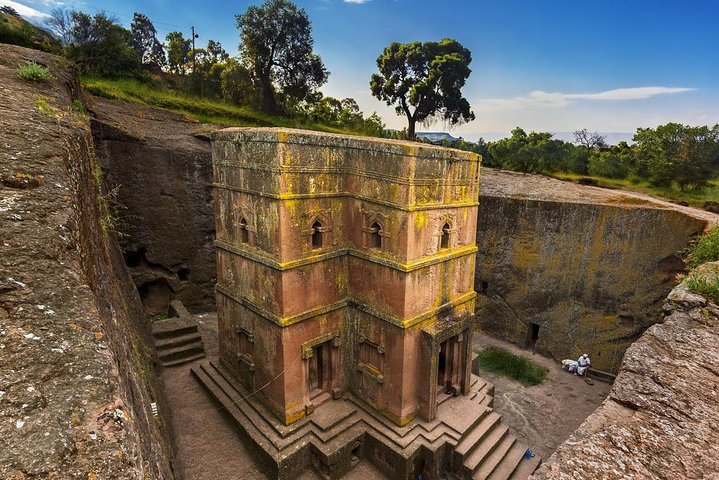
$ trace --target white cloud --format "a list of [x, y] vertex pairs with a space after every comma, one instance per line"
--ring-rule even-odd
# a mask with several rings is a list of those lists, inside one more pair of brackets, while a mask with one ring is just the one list
[[345, 2], [343, 3], [358, 4], [364, 4], [369, 2], [371, 0], [342, 0]]
[[493, 111], [512, 110], [531, 108], [555, 108], [567, 106], [580, 100], [597, 101], [622, 101], [646, 99], [658, 95], [674, 94], [687, 92], [695, 90], [694, 88], [649, 86], [647, 87], [621, 88], [594, 93], [577, 93], [571, 94], [556, 92], [532, 91], [529, 95], [510, 98], [490, 98], [481, 100], [477, 103], [480, 108]]
[[11, 0], [0, 0], [0, 6], [9, 6], [13, 8], [22, 16], [30, 20], [43, 20], [50, 16], [49, 15], [33, 8]]

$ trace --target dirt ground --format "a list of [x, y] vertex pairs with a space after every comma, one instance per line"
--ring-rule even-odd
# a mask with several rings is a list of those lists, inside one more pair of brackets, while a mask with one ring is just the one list
[[495, 385], [495, 396], [494, 409], [503, 415], [502, 420], [516, 436], [543, 458], [547, 459], [591, 413], [595, 411], [608, 395], [611, 385], [594, 379], [590, 385], [582, 378], [563, 370], [556, 361], [479, 333], [474, 334], [474, 350], [478, 352], [490, 346], [495, 346], [515, 354], [524, 356], [549, 370], [545, 381], [538, 386], [525, 387], [518, 382], [489, 372], [479, 371], [481, 376]]
[[[534, 361], [550, 369], [547, 379], [543, 385], [526, 388], [516, 382], [484, 372], [483, 376], [495, 385], [495, 409], [503, 415], [503, 421], [520, 438], [545, 459], [563, 442], [602, 401], [608, 395], [609, 385], [595, 381], [593, 385], [589, 385], [582, 379], [563, 371], [554, 361], [479, 334], [475, 338], [475, 350], [480, 350], [490, 345], [496, 345], [510, 351], [528, 356]], [[230, 420], [190, 374], [191, 363], [179, 367], [162, 369], [160, 376], [172, 411], [167, 417], [171, 423], [174, 439], [177, 471], [184, 480], [236, 479], [268, 479], [255, 463], [248, 448], [244, 445]], [[217, 319], [214, 313], [198, 315], [198, 321], [208, 357], [217, 356]], [[350, 480], [364, 480], [385, 478], [371, 463], [364, 461], [346, 477]], [[298, 476], [298, 480], [313, 480], [321, 478], [310, 470]]]

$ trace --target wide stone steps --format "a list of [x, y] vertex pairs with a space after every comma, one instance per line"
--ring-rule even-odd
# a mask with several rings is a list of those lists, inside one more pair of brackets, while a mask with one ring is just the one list
[[[493, 386], [474, 377], [470, 395], [456, 397], [454, 402], [445, 401], [438, 409], [455, 411], [454, 415], [444, 416], [449, 419], [458, 417], [473, 418], [470, 425], [443, 421], [421, 422], [403, 427], [394, 426], [378, 414], [373, 414], [371, 409], [359, 407], [362, 401], [348, 393], [346, 400], [337, 400], [332, 409], [324, 411], [322, 406], [293, 425], [287, 426], [276, 420], [262, 404], [251, 398], [252, 392], [245, 392], [222, 367], [212, 362], [204, 362], [191, 368], [192, 373], [224, 408], [263, 453], [278, 463], [291, 463], [297, 454], [310, 446], [328, 456], [340, 446], [350, 444], [367, 432], [400, 455], [406, 456], [421, 445], [431, 449], [448, 448], [454, 451], [450, 460], [453, 466], [451, 474], [463, 480], [489, 479], [494, 480], [524, 480], [539, 466], [540, 458], [524, 459], [526, 448], [501, 423], [501, 416], [485, 403], [490, 396], [486, 392], [493, 392]], [[347, 409], [345, 413], [328, 417], [322, 413], [338, 409]]]
[[385, 443], [393, 445], [397, 451], [402, 451], [420, 439], [423, 444], [430, 445], [448, 442], [454, 443], [460, 434], [440, 422], [434, 424], [434, 428], [426, 429], [424, 425], [413, 428], [386, 428], [390, 426], [380, 419], [360, 410], [350, 410], [346, 416], [338, 418], [332, 423], [324, 423], [321, 419], [322, 409], [318, 410], [289, 427], [269, 419], [274, 418], [258, 402], [248, 401], [242, 396], [224, 370], [213, 362], [208, 362], [192, 368], [192, 373], [228, 411], [238, 423], [252, 430], [250, 434], [256, 443], [270, 446], [274, 455], [285, 455], [287, 450], [292, 448], [293, 444], [306, 444], [309, 439], [316, 439], [315, 447], [321, 450], [338, 437], [354, 429], [372, 430], [376, 436], [384, 437]]
[[188, 314], [179, 317], [155, 321], [152, 325], [152, 331], [155, 347], [155, 357], [161, 366], [168, 367], [181, 365], [205, 357], [204, 346], [201, 336], [198, 331], [197, 324], [193, 317]]

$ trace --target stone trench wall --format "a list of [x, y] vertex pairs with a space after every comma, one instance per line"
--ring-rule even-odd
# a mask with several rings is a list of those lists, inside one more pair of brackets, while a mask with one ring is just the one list
[[[707, 217], [693, 210], [627, 193], [571, 184], [538, 176], [482, 169], [477, 235], [478, 251], [475, 282], [478, 322], [482, 330], [494, 336], [524, 346], [533, 323], [539, 334], [534, 347], [540, 352], [558, 359], [589, 353], [596, 368], [616, 373], [625, 349], [649, 326], [658, 320], [659, 305], [676, 282], [676, 274], [685, 270], [680, 253], [708, 224]], [[215, 255], [212, 243], [215, 237], [210, 146], [203, 133], [212, 127], [188, 121], [179, 115], [95, 97], [92, 106], [93, 130], [104, 171], [122, 208], [119, 214], [122, 246], [131, 272], [151, 315], [163, 313], [172, 298], [178, 298], [194, 311], [214, 309]]]
[[[3, 439], [0, 451], [0, 478], [84, 478], [173, 478], [171, 453], [161, 418], [152, 417], [150, 402], [157, 402], [161, 413], [166, 412], [146, 342], [148, 326], [137, 293], [125, 269], [97, 183], [101, 176], [96, 164], [87, 116], [73, 108], [73, 100], [79, 101], [79, 85], [65, 59], [19, 47], [0, 45], [0, 125], [3, 147], [0, 151], [0, 435]], [[55, 78], [48, 83], [31, 83], [17, 79], [16, 68], [30, 60], [49, 67]]]
[[211, 189], [212, 175], [210, 141], [202, 134], [204, 127], [173, 113], [139, 107], [125, 103], [95, 97], [89, 106], [92, 116], [92, 128], [99, 159], [116, 208], [117, 228], [126, 263], [138, 288], [149, 317], [167, 314], [170, 300], [179, 299], [192, 311], [214, 310], [215, 254], [213, 243], [215, 236], [214, 209]]
[[[535, 473], [532, 478], [539, 480], [585, 478], [664, 479], [714, 478], [719, 470], [719, 457], [713, 453], [719, 441], [719, 404], [717, 400], [719, 371], [719, 307], [702, 296], [692, 293], [682, 283], [672, 290], [665, 305], [663, 323], [652, 326], [633, 344], [627, 349], [622, 366], [607, 399]], [[719, 278], [719, 262], [702, 266], [705, 277]]]
[[488, 334], [520, 345], [533, 346], [538, 352], [556, 359], [579, 357], [583, 353], [588, 353], [595, 368], [616, 373], [626, 348], [650, 326], [660, 320], [661, 303], [676, 282], [676, 275], [684, 270], [682, 252], [693, 239], [704, 231], [707, 221], [682, 212], [649, 204], [615, 205], [585, 202], [554, 201], [549, 194], [544, 198], [517, 198], [484, 193], [481, 197], [477, 237], [478, 248], [475, 287], [478, 293], [477, 314], [480, 328]]

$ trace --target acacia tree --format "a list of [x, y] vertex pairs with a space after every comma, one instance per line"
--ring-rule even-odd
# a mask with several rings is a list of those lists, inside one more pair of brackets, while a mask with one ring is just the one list
[[573, 134], [575, 139], [575, 143], [581, 145], [587, 149], [587, 151], [592, 152], [599, 151], [608, 147], [605, 137], [596, 132], [591, 133], [586, 128], [584, 129], [575, 131]]
[[262, 109], [267, 113], [278, 113], [275, 85], [284, 96], [297, 100], [303, 100], [311, 92], [326, 82], [329, 74], [319, 56], [313, 53], [312, 27], [306, 12], [287, 0], [266, 0], [261, 6], [250, 6], [244, 14], [236, 16], [237, 26], [241, 33], [240, 53], [245, 65], [254, 75], [259, 85], [262, 98]]
[[417, 122], [423, 123], [432, 117], [446, 120], [453, 125], [474, 120], [475, 116], [467, 100], [462, 97], [461, 90], [470, 74], [471, 52], [454, 39], [444, 39], [439, 42], [415, 42], [404, 44], [395, 42], [389, 45], [377, 59], [379, 74], [373, 74], [370, 83], [372, 94], [389, 105], [396, 105], [395, 109], [398, 115], [405, 115], [408, 121], [408, 138], [415, 138], [415, 127]]

